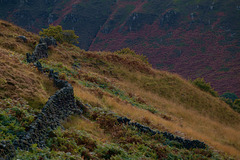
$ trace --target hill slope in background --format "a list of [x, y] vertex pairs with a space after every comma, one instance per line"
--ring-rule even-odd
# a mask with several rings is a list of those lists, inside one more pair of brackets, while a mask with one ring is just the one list
[[[92, 158], [126, 158], [142, 157], [144, 159], [174, 158], [178, 159], [195, 158], [213, 158], [226, 159], [229, 155], [239, 157], [240, 145], [240, 135], [239, 114], [235, 112], [226, 104], [218, 98], [200, 90], [176, 74], [156, 70], [144, 62], [137, 55], [119, 54], [108, 52], [85, 51], [73, 45], [59, 43], [58, 47], [49, 47], [49, 58], [40, 60], [44, 70], [53, 69], [59, 72], [61, 78], [71, 83], [74, 89], [75, 98], [91, 107], [83, 115], [70, 117], [64, 124], [65, 130], [59, 129], [53, 132], [47, 142], [47, 149], [41, 150], [33, 146], [31, 152], [17, 151], [17, 158], [25, 158], [31, 154], [40, 158], [66, 156]], [[27, 131], [29, 126], [46, 102], [48, 97], [57, 90], [47, 75], [41, 73], [31, 64], [26, 63], [25, 53], [33, 51], [40, 38], [35, 35], [4, 21], [0, 21], [0, 113], [0, 140], [12, 140], [22, 133]], [[130, 118], [131, 120], [161, 131], [167, 131], [176, 135], [190, 139], [199, 139], [211, 147], [204, 149], [185, 149], [178, 143], [166, 140], [162, 137], [155, 137], [142, 133], [127, 125], [117, 125], [112, 116], [114, 114]], [[20, 38], [16, 38], [21, 35], [26, 36], [28, 40], [25, 44]], [[217, 150], [220, 154], [212, 150]]]
[[177, 73], [187, 78], [194, 79], [198, 77], [203, 77], [214, 86], [215, 89], [221, 94], [228, 91], [240, 95], [240, 84], [239, 80], [240, 54], [239, 42], [240, 34], [239, 30], [240, 26], [240, 0], [231, 0], [227, 1], [221, 0], [212, 0], [214, 1], [200, 0], [183, 1], [175, 0], [106, 0], [72, 0], [48, 1], [42, 0], [38, 1], [2, 0], [0, 3], [0, 17], [16, 24], [30, 31], [38, 32], [41, 28], [45, 28], [50, 24], [61, 24], [64, 29], [74, 29], [79, 36], [80, 48], [87, 50], [95, 50], [114, 51], [126, 47], [133, 49], [138, 53], [146, 55], [154, 68], [165, 70]]
[[194, 79], [198, 77], [203, 77], [214, 86], [215, 89], [221, 94], [224, 92], [232, 92], [240, 96], [239, 67], [240, 55], [239, 43], [240, 13], [240, 0], [231, 0], [227, 1], [221, 0], [208, 1], [204, 0], [179, 1], [175, 0], [162, 1], [156, 0], [93, 0], [89, 1], [83, 0], [48, 1], [42, 0], [38, 1], [2, 0], [0, 3], [0, 18], [10, 21], [30, 31], [38, 32], [41, 28], [45, 28], [50, 24], [61, 24], [66, 29], [74, 29], [79, 36], [80, 48], [87, 50], [97, 50], [114, 51], [126, 47], [133, 49], [138, 53], [146, 55], [154, 68], [175, 72], [187, 78]]

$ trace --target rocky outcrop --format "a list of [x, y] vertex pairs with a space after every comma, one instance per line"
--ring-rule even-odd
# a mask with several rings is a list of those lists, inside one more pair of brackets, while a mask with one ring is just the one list
[[150, 25], [152, 24], [157, 17], [156, 15], [150, 14], [137, 13], [133, 13], [128, 19], [125, 25], [126, 26], [128, 27], [128, 31], [130, 32], [132, 31], [136, 31], [140, 30], [143, 26], [147, 24]]
[[167, 25], [167, 27], [170, 27], [175, 25], [177, 21], [178, 17], [179, 17], [177, 12], [173, 10], [171, 10], [167, 12], [161, 16], [160, 21], [160, 26], [163, 27]]

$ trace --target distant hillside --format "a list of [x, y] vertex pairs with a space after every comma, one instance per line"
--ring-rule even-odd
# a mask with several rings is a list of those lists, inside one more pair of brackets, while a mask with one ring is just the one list
[[221, 94], [225, 92], [232, 92], [240, 96], [240, 83], [238, 79], [240, 78], [239, 68], [240, 54], [240, 34], [239, 30], [240, 26], [240, 0], [231, 0], [227, 1], [221, 0], [215, 0], [211, 1], [203, 0], [186, 0], [182, 1], [178, 0], [97, 0], [70, 0], [50, 1], [42, 0], [38, 1], [14, 0], [2, 0], [0, 3], [0, 18], [10, 21], [30, 31], [38, 32], [41, 28], [45, 28], [50, 24], [60, 24], [66, 29], [74, 29], [79, 36], [79, 47], [86, 50], [95, 50], [114, 51], [122, 48], [129, 47], [138, 53], [146, 55], [154, 68], [165, 70], [177, 73], [186, 78], [194, 79], [198, 77], [203, 77], [214, 86], [215, 89]]
[[[57, 46], [48, 48], [49, 57], [40, 60], [42, 73], [31, 63], [26, 63], [26, 52], [32, 53], [40, 37], [4, 21], [0, 21], [0, 122], [0, 147], [3, 147], [6, 140], [15, 141], [30, 129], [30, 124], [34, 121], [49, 98], [58, 90], [53, 84], [52, 80], [46, 75], [52, 70], [59, 73], [59, 78], [67, 81], [73, 86], [75, 99], [84, 104], [83, 115], [74, 115], [62, 123], [65, 129], [59, 128], [49, 133], [45, 149], [41, 149], [36, 145], [32, 145], [29, 152], [16, 150], [16, 159], [26, 159], [33, 157], [53, 159], [57, 157], [77, 159], [125, 159], [136, 159], [140, 158], [145, 159], [206, 159], [210, 158], [219, 159], [239, 158], [240, 148], [239, 138], [240, 132], [240, 114], [234, 111], [224, 102], [218, 98], [200, 90], [186, 80], [175, 74], [153, 69], [141, 56], [127, 53], [126, 54], [107, 52], [85, 51], [73, 45], [64, 43]], [[173, 134], [175, 138], [179, 136], [186, 139], [202, 141], [207, 144], [208, 148], [188, 148], [172, 138], [163, 134], [164, 132]], [[131, 125], [118, 123], [116, 116], [128, 117], [132, 124], [140, 124], [161, 132], [154, 136]], [[26, 36], [27, 40], [25, 42], [17, 36]], [[0, 157], [5, 153], [0, 152]]]

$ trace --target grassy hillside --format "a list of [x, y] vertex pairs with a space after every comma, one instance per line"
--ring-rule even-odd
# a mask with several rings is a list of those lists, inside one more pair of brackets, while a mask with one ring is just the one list
[[[178, 75], [153, 69], [150, 65], [142, 60], [138, 55], [120, 54], [109, 52], [85, 51], [73, 45], [65, 44], [60, 44], [56, 47], [49, 48], [49, 58], [40, 60], [44, 68], [51, 68], [60, 73], [60, 77], [71, 83], [74, 89], [75, 98], [91, 107], [81, 116], [72, 116], [63, 125], [65, 130], [60, 128], [53, 132], [47, 143], [47, 149], [40, 149], [35, 146], [28, 152], [18, 150], [16, 158], [26, 159], [26, 157], [35, 156], [39, 158], [48, 158], [57, 159], [58, 156], [79, 159], [83, 158], [88, 159], [163, 159], [227, 159], [231, 156], [237, 159], [240, 155], [240, 115], [234, 111], [220, 99], [200, 90]], [[32, 52], [40, 37], [4, 21], [0, 21], [0, 123], [0, 140], [13, 140], [22, 132], [26, 131], [28, 127], [49, 97], [57, 90], [47, 76], [41, 73], [31, 64], [26, 63], [25, 52]], [[179, 136], [191, 139], [197, 139], [206, 143], [210, 147], [206, 149], [193, 149], [189, 150], [182, 148], [179, 144], [160, 137], [156, 137], [143, 133], [127, 125], [118, 125], [114, 115], [125, 116], [135, 121], [161, 131], [167, 131]], [[29, 40], [25, 43], [17, 37], [23, 34]]]
[[117, 0], [61, 0], [57, 1], [35, 0], [30, 1], [10, 0], [2, 0], [0, 3], [0, 18], [12, 22], [30, 31], [37, 32], [42, 28], [46, 28], [50, 24], [56, 25], [60, 24], [66, 29], [74, 29], [80, 38], [78, 44], [82, 49], [89, 50], [113, 51], [127, 47], [134, 49], [137, 53], [147, 55], [152, 66], [155, 68], [172, 72], [179, 74], [185, 78], [194, 79], [198, 77], [204, 77], [221, 95], [225, 92], [231, 92], [240, 96], [239, 70], [240, 52], [239, 44], [240, 30], [240, 4], [239, 0], [215, 0], [211, 1], [203, 0]]
[[[146, 55], [153, 67], [161, 70], [165, 70], [177, 73], [186, 78], [194, 79], [198, 77], [203, 77], [214, 86], [215, 89], [221, 94], [228, 91], [236, 94], [240, 94], [237, 88], [240, 87], [238, 70], [239, 70], [239, 34], [240, 36], [239, 27], [239, 1], [231, 1], [218, 0], [214, 1], [196, 0], [187, 1], [173, 0], [164, 1], [158, 0], [149, 0], [145, 1], [137, 0], [135, 1], [118, 1], [116, 9], [98, 33], [90, 47], [90, 50], [98, 50], [113, 51], [121, 48], [128, 47], [137, 51], [137, 53]], [[131, 12], [120, 12], [122, 10], [127, 10], [129, 5], [133, 5]], [[129, 13], [128, 16], [124, 14]], [[118, 18], [124, 18], [124, 20]]]

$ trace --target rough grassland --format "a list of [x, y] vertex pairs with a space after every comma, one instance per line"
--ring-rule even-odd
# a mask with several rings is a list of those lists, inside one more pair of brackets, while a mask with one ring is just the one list
[[[162, 71], [155, 70], [149, 65], [144, 63], [136, 57], [128, 55], [119, 55], [109, 52], [87, 52], [78, 48], [78, 47], [66, 44], [62, 44], [54, 48], [50, 48], [49, 58], [41, 60], [42, 64], [46, 67], [53, 68], [61, 73], [60, 76], [68, 81], [73, 85], [75, 96], [82, 101], [94, 107], [98, 107], [112, 111], [122, 116], [126, 116], [136, 121], [162, 131], [169, 131], [174, 134], [192, 139], [199, 139], [220, 152], [226, 153], [233, 156], [240, 157], [240, 115], [232, 110], [230, 107], [218, 98], [211, 95], [200, 90], [187, 81], [177, 75]], [[4, 21], [0, 21], [0, 99], [10, 98], [14, 99], [22, 97], [27, 100], [30, 106], [36, 108], [41, 108], [47, 100], [47, 98], [56, 91], [48, 77], [38, 72], [32, 65], [26, 64], [25, 59], [25, 53], [33, 51], [35, 44], [39, 38], [38, 36], [25, 31]], [[114, 137], [105, 132], [95, 123], [83, 118], [74, 117], [66, 125], [67, 128], [73, 128], [87, 131], [93, 139], [103, 142], [111, 142]], [[26, 36], [28, 40], [27, 44], [15, 38], [21, 35]]]

